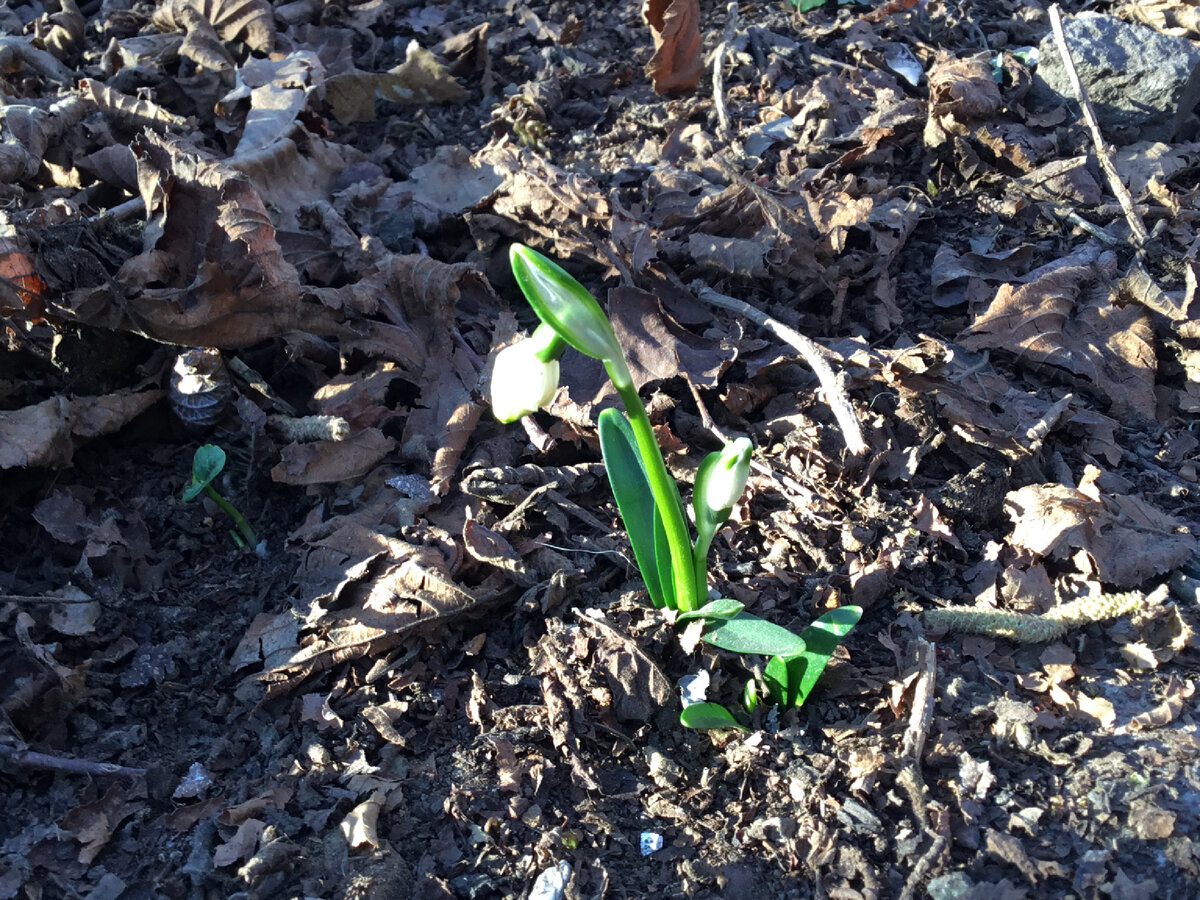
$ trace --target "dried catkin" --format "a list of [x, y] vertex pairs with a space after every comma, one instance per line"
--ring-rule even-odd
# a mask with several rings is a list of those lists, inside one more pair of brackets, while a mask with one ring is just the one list
[[1043, 614], [1025, 614], [973, 607], [952, 607], [928, 610], [923, 615], [925, 624], [931, 628], [967, 633], [984, 634], [1008, 638], [1027, 643], [1042, 643], [1060, 638], [1069, 631], [1094, 623], [1125, 615], [1157, 601], [1160, 593], [1165, 597], [1166, 585], [1148, 595], [1135, 591], [1095, 595], [1077, 599], [1061, 605]]

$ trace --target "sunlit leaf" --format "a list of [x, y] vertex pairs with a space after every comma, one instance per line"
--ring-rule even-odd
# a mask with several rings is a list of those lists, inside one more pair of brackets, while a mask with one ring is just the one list
[[794, 667], [789, 664], [789, 705], [799, 706], [804, 703], [842, 639], [855, 627], [862, 615], [862, 608], [857, 606], [842, 606], [827, 612], [809, 625], [800, 635], [806, 646], [801, 656], [805, 663], [802, 670], [793, 671]]
[[711, 702], [704, 702], [690, 705], [682, 710], [680, 716], [680, 722], [686, 727], [699, 730], [705, 730], [723, 728], [733, 728], [744, 732], [749, 730], [737, 721], [729, 711], [719, 704]]
[[667, 601], [660, 578], [656, 547], [655, 506], [650, 486], [637, 451], [632, 430], [625, 416], [615, 409], [606, 409], [598, 416], [598, 430], [603, 458], [616, 503], [630, 540], [634, 556], [652, 602], [657, 608], [666, 605]]
[[802, 639], [785, 628], [743, 612], [732, 618], [719, 621], [707, 630], [701, 639], [705, 642], [724, 650], [744, 654], [757, 654], [769, 656], [794, 656], [804, 651], [804, 643]]
[[697, 610], [682, 613], [677, 616], [675, 620], [677, 624], [696, 619], [724, 620], [734, 617], [744, 609], [744, 604], [729, 598], [719, 598], [709, 602]]

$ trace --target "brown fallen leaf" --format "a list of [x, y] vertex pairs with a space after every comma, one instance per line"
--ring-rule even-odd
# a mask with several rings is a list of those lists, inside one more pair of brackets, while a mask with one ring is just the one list
[[10, 411], [0, 411], [0, 468], [47, 466], [56, 468], [71, 465], [76, 444], [115, 432], [164, 396], [164, 391], [154, 390], [137, 393], [125, 392], [95, 397], [54, 397], [37, 404]]
[[385, 436], [379, 429], [371, 428], [354, 433], [344, 441], [323, 441], [290, 444], [281, 449], [281, 461], [271, 469], [272, 480], [280, 483], [297, 485], [329, 483], [354, 480], [366, 474], [395, 447], [395, 441]]
[[650, 28], [655, 49], [652, 57], [646, 68], [654, 89], [660, 95], [694, 89], [698, 83], [703, 67], [701, 56], [700, 13], [698, 0], [644, 0], [642, 14]]
[[1136, 304], [1120, 307], [1114, 304], [1115, 292], [1097, 278], [1095, 266], [1112, 274], [1116, 258], [1093, 245], [1086, 245], [1073, 254], [1030, 273], [1024, 285], [1002, 285], [990, 304], [958, 339], [968, 350], [1001, 349], [1019, 352], [1023, 359], [1064, 369], [1091, 382], [1110, 399], [1114, 407], [1153, 421], [1156, 407], [1154, 384], [1157, 369], [1153, 332], [1148, 313]]

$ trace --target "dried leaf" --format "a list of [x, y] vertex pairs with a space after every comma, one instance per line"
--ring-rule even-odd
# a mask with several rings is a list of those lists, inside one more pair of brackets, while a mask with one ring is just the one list
[[643, 0], [642, 15], [650, 28], [654, 45], [654, 53], [646, 68], [655, 92], [661, 95], [696, 88], [703, 69], [699, 23], [700, 13], [698, 0]]
[[266, 55], [274, 49], [275, 37], [274, 12], [269, 0], [167, 0], [155, 11], [152, 21], [160, 31], [185, 30], [190, 32], [189, 23], [199, 20], [208, 24], [225, 41], [242, 40], [250, 49]]
[[1097, 281], [1093, 266], [1112, 268], [1116, 261], [1110, 253], [1101, 254], [1097, 245], [1086, 245], [1072, 255], [1032, 272], [1023, 286], [1003, 285], [987, 308], [958, 339], [968, 349], [996, 348], [1019, 352], [1025, 360], [1057, 366], [1089, 380], [1111, 400], [1114, 407], [1154, 420], [1156, 404], [1153, 388], [1157, 370], [1152, 329], [1148, 314], [1134, 303], [1122, 308], [1114, 304], [1115, 293]]
[[272, 480], [286, 484], [315, 484], [351, 481], [360, 478], [376, 466], [395, 446], [395, 441], [385, 436], [378, 428], [363, 429], [340, 442], [332, 440], [290, 444], [281, 449], [281, 461], [271, 469]]
[[1182, 523], [1134, 496], [1112, 495], [1096, 499], [1076, 489], [1060, 484], [1028, 485], [1007, 495], [1005, 506], [1014, 526], [1009, 542], [1039, 555], [1062, 559], [1070, 558], [1076, 550], [1084, 550], [1097, 578], [1105, 583], [1128, 588], [1175, 568], [1190, 559], [1197, 552], [1197, 539], [1183, 528]]

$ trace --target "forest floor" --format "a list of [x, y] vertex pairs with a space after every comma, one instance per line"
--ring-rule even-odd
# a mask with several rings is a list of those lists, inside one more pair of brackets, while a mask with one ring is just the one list
[[[0, 268], [0, 710], [0, 898], [785, 898], [1182, 898], [1200, 895], [1200, 751], [1195, 714], [1200, 363], [1197, 142], [1120, 140], [1113, 157], [1135, 206], [1124, 213], [1099, 167], [1077, 103], [1033, 101], [1030, 49], [1052, 31], [1048, 7], [1037, 0], [847, 4], [796, 13], [785, 3], [653, 2], [657, 31], [634, 2], [590, 5], [563, 0], [369, 1], [141, 0], [9, 0], [0, 14]], [[605, 305], [684, 494], [701, 456], [740, 434], [756, 446], [748, 490], [714, 543], [712, 589], [793, 630], [840, 604], [865, 612], [800, 710], [742, 709], [741, 688], [762, 669], [706, 645], [693, 649], [646, 599], [600, 463], [595, 416], [615, 400], [597, 363], [568, 351], [554, 403], [516, 425], [497, 425], [487, 407], [491, 359], [535, 320], [507, 268], [514, 240], [561, 262]], [[215, 487], [245, 513], [262, 544], [240, 549], [211, 499], [183, 500], [197, 447], [209, 442], [228, 454]], [[678, 680], [701, 671], [747, 730], [694, 731], [681, 726]], [[1082, 6], [1187, 34], [1186, 2]], [[823, 382], [778, 324], [810, 338], [834, 375]], [[1009, 613], [981, 631], [947, 605]]]

